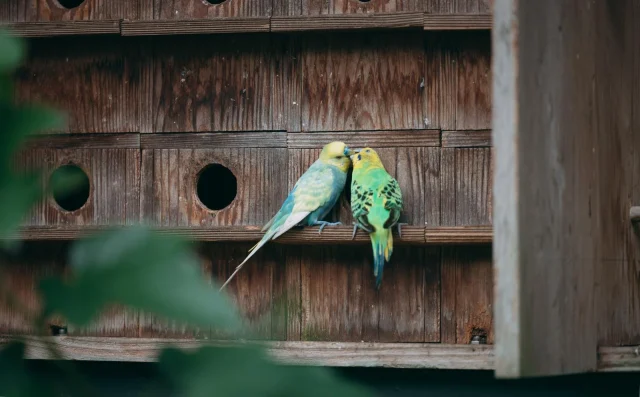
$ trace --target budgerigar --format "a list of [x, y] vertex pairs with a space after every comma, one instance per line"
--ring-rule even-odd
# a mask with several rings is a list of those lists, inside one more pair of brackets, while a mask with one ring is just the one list
[[341, 223], [321, 221], [329, 212], [335, 204], [344, 188], [351, 163], [349, 156], [352, 154], [349, 148], [342, 142], [331, 142], [323, 147], [319, 157], [298, 180], [276, 215], [261, 230], [266, 232], [260, 241], [249, 250], [250, 253], [223, 285], [221, 291], [249, 259], [265, 244], [270, 240], [275, 239], [295, 226], [311, 226], [320, 225], [319, 234], [326, 225], [334, 226]]
[[385, 261], [389, 262], [393, 249], [392, 227], [397, 224], [400, 232], [399, 220], [402, 210], [403, 204], [401, 191], [397, 180], [388, 174], [377, 153], [372, 148], [365, 148], [352, 154], [353, 170], [351, 189], [351, 205], [353, 216], [356, 222], [354, 226], [353, 236], [354, 238], [358, 227], [368, 232], [372, 243], [374, 264], [374, 275], [376, 279], [376, 288], [380, 288]]

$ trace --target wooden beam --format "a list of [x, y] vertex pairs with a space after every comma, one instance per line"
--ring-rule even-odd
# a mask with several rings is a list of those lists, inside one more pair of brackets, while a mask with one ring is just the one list
[[[494, 350], [492, 345], [463, 344], [413, 343], [314, 342], [286, 341], [284, 342], [253, 342], [264, 345], [272, 357], [279, 363], [293, 365], [307, 365], [341, 367], [374, 367], [440, 369], [488, 370], [494, 369]], [[20, 336], [27, 344], [26, 359], [51, 359], [49, 344], [53, 344], [66, 360], [84, 361], [147, 362], [155, 362], [162, 349], [172, 347], [189, 350], [205, 346], [228, 346], [234, 343], [230, 341], [208, 341], [187, 339], [133, 338], [105, 337], [76, 337], [62, 336], [42, 338], [31, 336]], [[628, 347], [604, 347], [599, 349], [598, 371], [606, 372], [623, 371], [640, 371], [640, 346], [630, 346]], [[0, 346], [11, 342], [11, 336], [0, 336]], [[239, 344], [248, 342], [235, 342]]]
[[102, 134], [56, 134], [35, 136], [29, 139], [24, 147], [27, 149], [124, 149], [131, 148], [136, 149], [140, 148], [140, 135], [136, 133], [126, 134], [111, 134], [106, 133]]
[[241, 133], [165, 133], [141, 134], [140, 140], [142, 149], [204, 149], [227, 148], [248, 148], [252, 147], [261, 148], [287, 148], [287, 133], [281, 132], [243, 132]]
[[460, 130], [458, 131], [442, 131], [442, 137], [441, 141], [442, 147], [488, 147], [492, 146], [491, 137], [491, 130]]
[[423, 14], [415, 12], [403, 13], [365, 14], [342, 14], [322, 15], [300, 16], [280, 16], [271, 18], [271, 31], [276, 32], [311, 31], [316, 30], [326, 31], [331, 30], [377, 29], [420, 28], [423, 26]]
[[232, 33], [267, 32], [270, 30], [270, 19], [266, 17], [253, 17], [251, 18], [217, 18], [185, 20], [150, 20], [146, 21], [140, 20], [133, 21], [125, 20], [122, 21], [121, 32], [123, 36], [142, 36], [165, 35], [201, 34]]
[[423, 26], [424, 30], [491, 30], [492, 26], [492, 14], [424, 14]]
[[4, 22], [0, 23], [0, 28], [5, 28], [15, 36], [28, 37], [47, 37], [77, 35], [92, 35], [109, 34], [120, 35], [120, 20], [92, 20], [90, 21], [58, 21], [36, 22]]
[[[394, 236], [394, 243], [401, 245], [406, 244], [417, 245], [476, 244], [491, 244], [492, 226], [429, 227], [415, 226], [402, 226], [402, 237]], [[327, 227], [318, 235], [318, 227], [295, 228], [272, 242], [277, 243], [298, 245], [302, 244], [309, 245], [336, 244], [346, 245], [355, 244], [366, 244], [370, 243], [368, 235], [362, 231], [358, 232], [355, 239], [351, 239], [353, 228], [348, 226]], [[263, 234], [260, 230], [262, 226], [232, 226], [202, 229], [196, 228], [156, 228], [157, 232], [162, 234], [179, 236], [197, 241], [206, 241], [251, 242], [259, 240]], [[27, 226], [22, 228], [16, 237], [25, 240], [58, 240], [62, 241], [78, 239], [102, 231], [113, 228], [105, 226], [93, 226], [79, 227], [75, 226], [61, 227], [39, 226]]]
[[412, 130], [408, 131], [364, 131], [340, 132], [287, 133], [287, 146], [292, 149], [315, 148], [319, 148], [332, 141], [341, 141], [346, 142], [351, 148], [362, 148], [368, 146], [376, 148], [389, 147], [431, 147], [440, 146], [440, 135], [439, 130]]
[[600, 259], [598, 253], [600, 224], [597, 215], [600, 190], [597, 186], [598, 156], [602, 156], [594, 124], [595, 62], [600, 50], [593, 44], [596, 37], [595, 7], [581, 0], [555, 1], [495, 0], [493, 12], [492, 46], [493, 100], [493, 140], [495, 161], [494, 176], [494, 230], [496, 376], [503, 377], [545, 376], [595, 371], [597, 364], [597, 331], [594, 300], [595, 266]]

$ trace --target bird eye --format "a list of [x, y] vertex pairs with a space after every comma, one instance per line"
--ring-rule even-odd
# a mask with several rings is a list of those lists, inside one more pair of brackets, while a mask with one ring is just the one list
[[367, 149], [366, 152], [369, 153], [371, 151]]

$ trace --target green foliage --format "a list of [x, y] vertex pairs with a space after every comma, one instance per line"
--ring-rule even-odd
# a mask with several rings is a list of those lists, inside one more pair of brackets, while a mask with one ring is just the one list
[[[187, 243], [179, 239], [161, 236], [141, 227], [122, 230], [112, 230], [74, 244], [70, 254], [71, 278], [64, 281], [60, 276], [42, 280], [41, 286], [44, 308], [35, 322], [34, 329], [42, 329], [48, 314], [61, 314], [74, 325], [84, 325], [96, 317], [106, 305], [119, 303], [200, 327], [216, 327], [240, 334], [240, 319], [228, 298], [203, 280], [197, 259]], [[262, 348], [255, 346], [230, 346], [222, 348], [207, 346], [190, 353], [172, 349], [163, 350], [158, 364], [160, 369], [177, 389], [179, 395], [188, 397], [211, 396], [351, 396], [356, 397], [370, 395], [367, 390], [340, 380], [325, 368], [279, 366], [272, 362]], [[10, 74], [20, 63], [24, 54], [23, 43], [0, 32], [0, 169], [0, 239], [4, 239], [14, 232], [29, 209], [44, 194], [42, 173], [26, 174], [13, 171], [12, 157], [32, 134], [60, 126], [63, 118], [49, 109], [32, 106], [17, 106], [12, 103]], [[44, 380], [32, 378], [26, 368], [24, 343], [17, 341], [5, 346], [0, 352], [0, 395], [10, 397], [51, 395], [51, 388]], [[63, 384], [64, 395], [96, 395], [95, 391], [88, 392], [86, 380], [78, 376], [71, 362], [53, 361], [66, 376], [56, 379], [56, 386]], [[56, 188], [74, 189], [76, 181], [64, 175], [52, 181]], [[53, 357], [60, 358], [54, 343], [47, 343]], [[0, 284], [0, 298], [8, 296]]]

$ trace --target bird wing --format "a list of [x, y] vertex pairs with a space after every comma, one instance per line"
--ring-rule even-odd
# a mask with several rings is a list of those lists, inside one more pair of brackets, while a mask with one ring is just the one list
[[355, 179], [353, 178], [351, 188], [351, 201], [352, 213], [354, 218], [359, 225], [369, 230], [374, 230], [368, 219], [369, 213], [373, 204], [374, 190], [363, 185]]
[[380, 193], [382, 195], [385, 209], [389, 211], [389, 217], [385, 222], [383, 228], [389, 228], [395, 225], [399, 221], [403, 206], [403, 201], [401, 191], [397, 180], [390, 176], [384, 184], [379, 185]]

